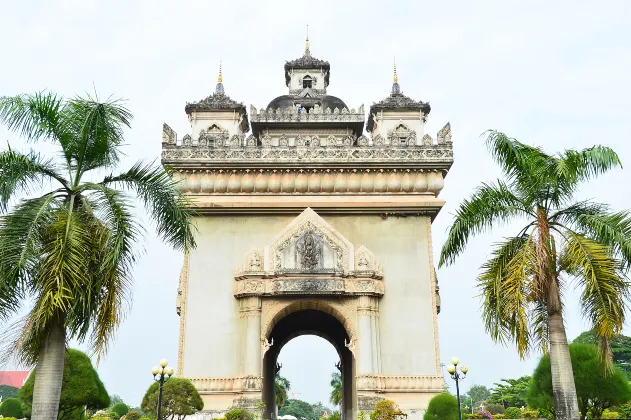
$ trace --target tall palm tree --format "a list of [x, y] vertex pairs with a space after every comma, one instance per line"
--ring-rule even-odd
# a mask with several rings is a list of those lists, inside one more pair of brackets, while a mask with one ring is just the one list
[[625, 275], [631, 265], [631, 219], [627, 211], [613, 212], [608, 206], [591, 201], [576, 201], [573, 196], [581, 182], [591, 179], [621, 164], [615, 152], [607, 147], [596, 146], [579, 151], [569, 150], [553, 155], [546, 154], [542, 149], [526, 145], [497, 131], [489, 131], [486, 143], [495, 161], [501, 166], [507, 180], [482, 185], [459, 207], [440, 256], [440, 266], [453, 263], [472, 236], [489, 230], [494, 226], [517, 220], [525, 222], [523, 228], [515, 235], [495, 244], [491, 258], [483, 265], [478, 281], [482, 299], [482, 314], [486, 329], [494, 340], [503, 343], [514, 341], [522, 358], [535, 346], [550, 354], [555, 401], [556, 419], [579, 419], [578, 408], [571, 364], [563, 320], [563, 292], [571, 280], [582, 292], [579, 304], [582, 312], [593, 324], [599, 337], [603, 354], [610, 361], [609, 340], [621, 331], [625, 317], [625, 301], [630, 294]]
[[[92, 182], [96, 171], [110, 171], [118, 164], [125, 128], [129, 128], [132, 115], [117, 101], [99, 102], [91, 97], [66, 100], [52, 93], [35, 94], [0, 98], [0, 122], [31, 142], [47, 141], [59, 147], [59, 155], [47, 158], [33, 151], [24, 154], [10, 148], [0, 153], [0, 320], [8, 321], [28, 301], [30, 306], [27, 317], [16, 327], [17, 337], [12, 344], [19, 361], [36, 367], [32, 413], [32, 420], [56, 419], [61, 388], [66, 340], [87, 340], [99, 358], [107, 349], [129, 303], [132, 267], [138, 255], [134, 246], [144, 230], [132, 214], [132, 197], [125, 191], [133, 191], [144, 204], [157, 227], [158, 234], [174, 248], [185, 251], [195, 245], [186, 202], [167, 172], [162, 168], [140, 163], [118, 175], [109, 175], [99, 182]], [[52, 186], [46, 194], [25, 198], [48, 186]]]
[[333, 405], [338, 406], [340, 405], [343, 399], [343, 391], [342, 378], [340, 372], [333, 372], [331, 375], [331, 379], [330, 384], [331, 388], [330, 401]]
[[275, 379], [275, 388], [276, 404], [278, 408], [284, 407], [288, 399], [288, 392], [291, 387], [289, 380], [281, 376], [277, 371]]

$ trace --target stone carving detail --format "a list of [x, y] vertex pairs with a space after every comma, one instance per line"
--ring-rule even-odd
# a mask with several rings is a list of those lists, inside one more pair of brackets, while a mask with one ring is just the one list
[[369, 145], [369, 141], [368, 138], [363, 135], [357, 138], [357, 145], [361, 147], [364, 147]]
[[358, 272], [368, 272], [372, 271], [374, 272], [378, 271], [375, 262], [375, 257], [373, 253], [369, 249], [362, 245], [355, 250], [355, 270]]
[[384, 295], [384, 283], [378, 275], [371, 277], [345, 278], [337, 276], [325, 277], [294, 277], [276, 276], [270, 279], [252, 278], [246, 273], [237, 277], [234, 295], [238, 298], [279, 295], [298, 295], [302, 296], [324, 294], [354, 296], [373, 296], [380, 297]]
[[273, 283], [272, 292], [277, 293], [304, 292], [308, 294], [315, 294], [323, 292], [344, 292], [345, 288], [345, 284], [344, 280], [338, 279], [306, 278], [298, 279], [278, 280]]
[[402, 147], [415, 146], [416, 140], [416, 133], [414, 130], [410, 130], [405, 124], [401, 123], [392, 129], [388, 133], [388, 139], [392, 147]]
[[227, 377], [197, 377], [189, 378], [193, 383], [198, 391], [202, 392], [206, 392], [210, 391], [215, 392], [242, 392], [248, 390], [258, 390], [262, 389], [262, 376], [245, 375], [247, 376]]
[[303, 236], [303, 237], [296, 242], [296, 250], [300, 258], [300, 264], [302, 269], [312, 271], [319, 267], [322, 256], [322, 246], [319, 239], [311, 231], [307, 231]]
[[417, 375], [391, 375], [369, 374], [360, 374], [356, 376], [357, 390], [377, 392], [400, 392], [424, 390], [426, 392], [444, 392], [444, 378], [441, 376], [433, 376], [429, 375], [425, 376]]
[[451, 137], [452, 137], [450, 124], [449, 122], [438, 132], [437, 136], [438, 140], [438, 144], [452, 143]]
[[267, 352], [273, 345], [274, 344], [274, 340], [272, 337], [271, 341], [272, 342], [268, 341], [266, 337], [262, 337], [262, 356], [264, 356]]
[[182, 142], [183, 146], [191, 146], [192, 144], [192, 140], [190, 135], [187, 134], [183, 137]]
[[379, 397], [360, 395], [358, 395], [358, 409], [362, 411], [372, 411], [375, 409], [375, 405], [380, 401], [384, 399], [385, 398]]
[[434, 142], [433, 143], [433, 139], [429, 134], [425, 134], [423, 138], [422, 137], [423, 146], [432, 146]]
[[257, 145], [257, 138], [252, 135], [251, 135], [247, 137], [246, 142], [246, 147], [256, 147]]
[[284, 136], [286, 135], [281, 135], [280, 139], [279, 140], [279, 146], [282, 147], [288, 147], [289, 143], [288, 144], [288, 139]]
[[355, 355], [356, 344], [356, 340], [352, 338], [351, 337], [348, 341], [346, 340], [345, 339], [344, 345], [350, 350], [353, 355]]
[[176, 145], [177, 141], [177, 135], [174, 130], [170, 129], [172, 128], [165, 123], [163, 125], [162, 144], [167, 144]]

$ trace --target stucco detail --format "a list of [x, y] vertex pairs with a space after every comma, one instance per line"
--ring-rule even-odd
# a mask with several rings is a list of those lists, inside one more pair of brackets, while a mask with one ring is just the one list
[[388, 392], [427, 392], [432, 393], [444, 391], [444, 380], [442, 376], [400, 375], [379, 375], [361, 374], [356, 376], [358, 391], [372, 391], [381, 393]]
[[437, 318], [439, 306], [436, 273], [434, 265], [433, 254], [432, 229], [432, 224], [430, 219], [427, 219], [428, 249], [428, 260], [430, 272], [430, 276], [432, 303], [434, 309], [433, 314], [434, 343], [435, 349], [436, 368], [438, 373], [440, 370], [440, 355], [438, 329], [438, 320]]
[[188, 287], [188, 283], [189, 259], [188, 255], [185, 255], [183, 264], [180, 275], [176, 305], [176, 310], [180, 318], [180, 329], [178, 347], [178, 357], [177, 370], [178, 376], [181, 376], [183, 372], [183, 355], [185, 339], [186, 319], [186, 308], [187, 304], [186, 302]]

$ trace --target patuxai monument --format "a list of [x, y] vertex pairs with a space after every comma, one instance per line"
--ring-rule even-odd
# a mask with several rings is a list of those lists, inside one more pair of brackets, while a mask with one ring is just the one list
[[204, 400], [203, 418], [220, 417], [231, 408], [246, 408], [256, 413], [265, 404], [264, 418], [276, 418], [274, 383], [278, 356], [284, 345], [299, 335], [312, 334], [330, 341], [339, 355], [344, 390], [341, 417], [354, 420], [360, 410], [369, 412], [380, 399], [392, 399], [413, 419], [420, 419], [432, 397], [446, 389], [440, 367], [437, 322], [440, 302], [432, 252], [432, 222], [445, 202], [438, 197], [453, 159], [450, 124], [446, 124], [435, 137], [424, 131], [431, 105], [404, 95], [395, 72], [392, 87], [384, 80], [384, 97], [366, 111], [363, 105], [353, 107], [326, 92], [331, 81], [329, 62], [311, 56], [308, 40], [303, 56], [284, 64], [284, 79], [288, 90], [263, 107], [245, 106], [228, 95], [230, 87], [223, 85], [221, 71], [214, 94], [184, 106], [192, 131], [180, 137], [165, 123], [162, 141], [162, 163], [171, 169], [197, 209], [198, 248], [185, 257], [178, 288], [177, 309], [180, 319], [178, 375], [192, 380]]

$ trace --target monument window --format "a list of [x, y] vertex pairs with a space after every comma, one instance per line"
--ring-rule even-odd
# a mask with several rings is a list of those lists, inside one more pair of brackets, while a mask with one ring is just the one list
[[309, 76], [305, 76], [303, 79], [303, 88], [312, 88], [312, 78]]

